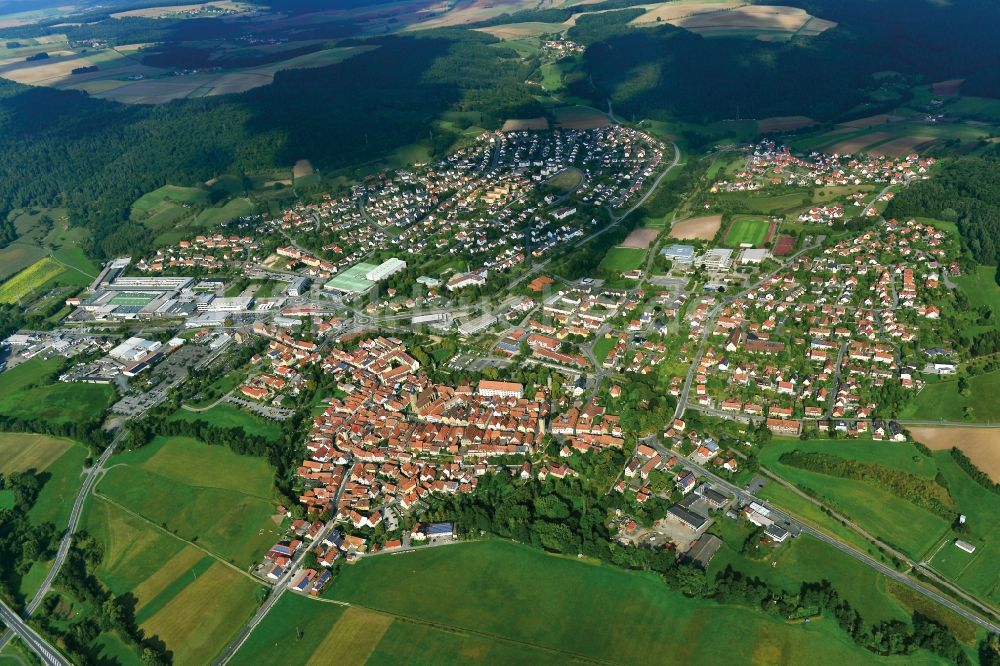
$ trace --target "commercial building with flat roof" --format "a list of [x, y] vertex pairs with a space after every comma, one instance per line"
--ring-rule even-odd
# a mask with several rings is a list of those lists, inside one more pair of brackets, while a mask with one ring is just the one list
[[405, 270], [407, 265], [406, 262], [396, 258], [390, 258], [373, 269], [368, 272], [365, 277], [368, 281], [375, 282], [379, 282], [388, 278], [395, 274]]
[[367, 279], [367, 275], [378, 267], [373, 264], [360, 262], [332, 278], [323, 286], [326, 290], [339, 292], [350, 295], [358, 295], [366, 293], [374, 287], [375, 283]]
[[675, 244], [661, 250], [661, 254], [667, 259], [675, 263], [682, 264], [690, 264], [693, 260], [695, 248], [690, 245], [683, 245]]

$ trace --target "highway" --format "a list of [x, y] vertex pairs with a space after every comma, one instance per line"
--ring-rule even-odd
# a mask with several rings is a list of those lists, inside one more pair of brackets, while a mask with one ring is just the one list
[[908, 576], [860, 551], [808, 525], [803, 523], [748, 492], [719, 477], [677, 452], [662, 446], [655, 436], [642, 441], [652, 446], [664, 457], [676, 457], [680, 465], [699, 476], [710, 480], [714, 486], [724, 489], [743, 503], [755, 502], [770, 509], [772, 519], [781, 524], [791, 526], [801, 533], [808, 534], [875, 569], [884, 575], [938, 603], [971, 622], [995, 634], [1000, 634], [1000, 626], [968, 610], [963, 606], [934, 590], [924, 586]]
[[4, 643], [9, 640], [8, 635], [17, 635], [39, 658], [41, 662], [47, 666], [71, 666], [71, 662], [65, 658], [34, 630], [25, 623], [14, 610], [0, 600], [0, 620], [11, 629], [6, 632]]

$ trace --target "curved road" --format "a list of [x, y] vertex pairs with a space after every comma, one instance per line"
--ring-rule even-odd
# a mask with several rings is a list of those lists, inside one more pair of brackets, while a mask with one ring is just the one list
[[[77, 528], [87, 496], [115, 448], [127, 434], [127, 430], [121, 429], [92, 467], [88, 469], [83, 483], [73, 505], [67, 528], [59, 545], [55, 559], [41, 586], [24, 611], [24, 617], [29, 618], [37, 609], [51, 588], [52, 583], [58, 575], [67, 558], [72, 541], [72, 537]], [[0, 650], [4, 648], [16, 632], [32, 648], [45, 663], [70, 663], [66, 662], [47, 661], [46, 655], [36, 649], [33, 643], [26, 639], [15, 623], [9, 622], [4, 618], [5, 624], [12, 627], [0, 637]], [[16, 619], [27, 629], [20, 617]], [[11, 610], [4, 605], [5, 612]]]
[[645, 440], [651, 442], [661, 455], [675, 456], [683, 467], [711, 481], [713, 485], [723, 488], [743, 502], [755, 502], [770, 509], [775, 522], [793, 525], [801, 532], [808, 534], [875, 569], [884, 575], [944, 606], [969, 621], [995, 634], [1000, 634], [1000, 626], [970, 611], [942, 594], [919, 583], [908, 576], [876, 560], [870, 556], [808, 525], [804, 524], [761, 499], [719, 477], [675, 451], [670, 450], [659, 444], [659, 440], [655, 438]]

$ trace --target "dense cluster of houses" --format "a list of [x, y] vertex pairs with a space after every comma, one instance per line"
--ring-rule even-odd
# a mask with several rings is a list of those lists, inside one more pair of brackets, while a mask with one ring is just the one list
[[833, 427], [852, 434], [870, 431], [869, 418], [885, 415], [874, 396], [879, 388], [891, 382], [909, 391], [922, 385], [912, 366], [904, 362], [901, 346], [919, 339], [922, 330], [932, 331], [944, 305], [951, 300], [942, 275], [959, 270], [954, 260], [958, 250], [946, 233], [924, 222], [893, 220], [838, 243], [813, 256], [800, 256], [785, 273], [774, 275], [739, 299], [726, 304], [711, 323], [706, 316], [714, 301], [708, 297], [689, 313], [692, 340], [700, 339], [705, 325], [711, 325], [709, 344], [696, 371], [693, 402], [720, 413], [762, 418], [776, 434], [798, 434], [801, 418], [817, 421], [821, 429]]
[[177, 244], [159, 249], [151, 257], [139, 259], [135, 265], [136, 269], [143, 272], [159, 272], [165, 270], [179, 268], [209, 270], [217, 270], [227, 267], [234, 262], [253, 261], [262, 258], [258, 256], [260, 245], [258, 240], [249, 236], [224, 235], [218, 233], [210, 236], [198, 235], [189, 240], [181, 240]]
[[911, 154], [901, 158], [887, 158], [875, 155], [854, 156], [813, 152], [806, 157], [794, 155], [788, 147], [766, 140], [749, 148], [746, 166], [738, 171], [730, 178], [720, 180], [711, 187], [710, 192], [732, 192], [760, 190], [769, 186], [785, 185], [802, 187], [857, 186], [865, 184], [897, 184], [913, 178], [925, 178], [928, 171], [935, 162], [934, 158]]

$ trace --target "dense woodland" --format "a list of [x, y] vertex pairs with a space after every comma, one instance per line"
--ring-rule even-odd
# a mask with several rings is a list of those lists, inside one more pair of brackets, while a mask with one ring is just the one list
[[497, 126], [502, 118], [542, 114], [542, 109], [526, 90], [527, 67], [512, 50], [494, 45], [495, 38], [472, 31], [439, 31], [430, 35], [379, 38], [370, 43], [378, 48], [326, 68], [279, 72], [274, 84], [236, 96], [180, 101], [158, 106], [128, 106], [92, 99], [79, 93], [0, 82], [0, 150], [6, 158], [0, 163], [0, 218], [6, 217], [6, 210], [27, 205], [66, 204], [73, 222], [90, 227], [95, 233], [94, 252], [100, 256], [144, 248], [149, 239], [142, 227], [125, 224], [132, 201], [165, 183], [196, 183], [226, 172], [244, 173], [285, 166], [307, 157], [321, 171], [350, 166], [383, 157], [403, 145], [425, 138], [430, 121], [446, 110], [480, 111], [485, 124]]
[[1000, 261], [1000, 152], [994, 150], [990, 155], [964, 157], [948, 161], [939, 168], [931, 179], [916, 183], [899, 193], [886, 211], [887, 215], [899, 218], [930, 216], [957, 223], [965, 246], [977, 262], [992, 265]]

